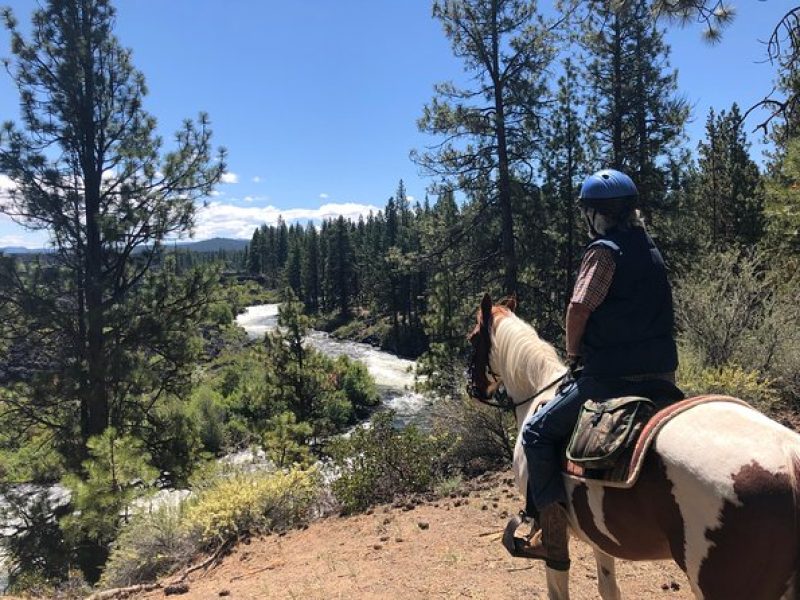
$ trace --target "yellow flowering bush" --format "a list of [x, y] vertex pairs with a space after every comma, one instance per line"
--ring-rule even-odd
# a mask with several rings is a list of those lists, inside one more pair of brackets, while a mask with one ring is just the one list
[[222, 478], [215, 484], [205, 490], [186, 507], [184, 523], [190, 533], [198, 537], [201, 544], [208, 545], [228, 540], [247, 532], [285, 529], [306, 521], [319, 495], [320, 479], [317, 469], [303, 470], [294, 468], [286, 471], [268, 474], [238, 473]]

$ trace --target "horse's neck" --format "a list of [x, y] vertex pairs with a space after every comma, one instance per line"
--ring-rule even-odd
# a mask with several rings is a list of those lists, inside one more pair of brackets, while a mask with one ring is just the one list
[[[498, 352], [498, 364], [495, 369], [500, 375], [510, 396], [517, 402], [533, 396], [549, 385], [564, 372], [565, 368], [558, 358], [552, 346], [539, 338], [533, 329], [514, 316], [503, 320], [498, 326], [495, 332], [494, 346]], [[555, 386], [539, 396], [517, 407], [516, 412], [517, 422], [521, 425], [530, 413], [543, 402], [552, 399], [555, 393]]]

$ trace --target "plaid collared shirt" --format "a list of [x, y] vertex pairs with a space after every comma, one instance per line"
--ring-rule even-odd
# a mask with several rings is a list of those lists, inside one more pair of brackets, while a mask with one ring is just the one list
[[600, 247], [593, 247], [588, 249], [583, 258], [570, 302], [586, 306], [590, 311], [594, 311], [605, 299], [612, 281], [615, 269], [615, 263], [611, 249]]

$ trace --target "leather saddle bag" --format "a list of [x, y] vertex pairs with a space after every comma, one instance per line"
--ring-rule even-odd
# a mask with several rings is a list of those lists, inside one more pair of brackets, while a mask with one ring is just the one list
[[589, 400], [584, 403], [567, 448], [566, 456], [571, 461], [587, 469], [611, 469], [630, 446], [634, 444], [644, 426], [656, 410], [655, 404], [649, 399], [637, 396], [626, 396], [600, 401]]

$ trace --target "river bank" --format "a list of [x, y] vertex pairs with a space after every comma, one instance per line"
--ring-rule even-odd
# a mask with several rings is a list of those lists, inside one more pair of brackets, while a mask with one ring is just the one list
[[[239, 599], [291, 598], [325, 599], [336, 598], [378, 599], [385, 598], [544, 598], [546, 594], [544, 563], [510, 557], [499, 542], [505, 520], [519, 509], [521, 501], [513, 485], [513, 476], [510, 471], [488, 474], [464, 482], [460, 489], [440, 498], [408, 500], [380, 506], [363, 514], [347, 517], [333, 516], [312, 522], [306, 528], [248, 539], [206, 570], [195, 572], [185, 582], [186, 590], [181, 597], [193, 600], [224, 597]], [[686, 600], [693, 598], [684, 574], [672, 562], [632, 562], [617, 560], [617, 577], [624, 597], [645, 600]], [[570, 582], [572, 598], [598, 598], [596, 569], [590, 546], [573, 538], [570, 544], [572, 563]], [[134, 597], [149, 600], [164, 599], [164, 588], [175, 576], [163, 579], [160, 589]]]
[[[414, 391], [416, 362], [382, 350], [369, 343], [340, 339], [325, 331], [311, 330], [307, 337], [307, 342], [316, 349], [331, 357], [344, 355], [365, 365], [376, 383], [381, 397], [381, 408], [396, 411], [396, 425], [403, 426], [413, 423], [421, 426], [428, 422], [433, 400]], [[278, 305], [270, 303], [247, 307], [243, 312], [236, 317], [236, 323], [245, 330], [249, 339], [254, 340], [262, 339], [266, 333], [277, 327]]]
[[349, 341], [368, 344], [381, 350], [405, 359], [416, 360], [428, 349], [427, 337], [421, 327], [404, 327], [400, 324], [394, 326], [389, 317], [381, 316], [376, 317], [365, 311], [360, 311], [344, 318], [339, 315], [324, 317], [317, 317], [315, 326], [318, 330], [327, 332], [334, 338], [341, 341]]

